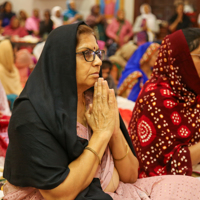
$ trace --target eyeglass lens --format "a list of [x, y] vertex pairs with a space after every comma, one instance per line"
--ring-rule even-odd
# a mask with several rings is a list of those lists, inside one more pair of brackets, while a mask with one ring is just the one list
[[[85, 53], [84, 51], [85, 59], [88, 61], [93, 61], [95, 58], [95, 52], [91, 51], [86, 51]], [[102, 60], [104, 59], [104, 51], [99, 51], [96, 53], [98, 57]]]

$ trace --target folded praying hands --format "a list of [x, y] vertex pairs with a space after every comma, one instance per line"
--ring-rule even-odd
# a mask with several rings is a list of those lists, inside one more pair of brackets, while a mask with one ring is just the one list
[[107, 81], [103, 80], [103, 78], [99, 78], [97, 83], [95, 83], [94, 90], [93, 104], [90, 104], [88, 111], [86, 113], [86, 118], [89, 125], [93, 131], [93, 134], [103, 134], [102, 136], [108, 137], [110, 138], [115, 131], [116, 127], [116, 125], [119, 126], [119, 122], [118, 123], [116, 119], [117, 117], [119, 121], [119, 115], [116, 113], [118, 112], [117, 105], [115, 97], [115, 94], [113, 89], [109, 89], [107, 82]]

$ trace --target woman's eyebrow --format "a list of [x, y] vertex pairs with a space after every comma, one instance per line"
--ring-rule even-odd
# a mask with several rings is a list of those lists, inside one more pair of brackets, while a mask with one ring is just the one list
[[[81, 50], [82, 49], [87, 49], [93, 51], [94, 51], [94, 50], [88, 47], [80, 47], [82, 48], [78, 48], [77, 51]], [[99, 47], [96, 49], [99, 50]]]

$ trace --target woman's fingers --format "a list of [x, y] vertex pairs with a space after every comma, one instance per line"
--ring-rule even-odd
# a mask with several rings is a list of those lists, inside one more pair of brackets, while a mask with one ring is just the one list
[[106, 106], [108, 106], [108, 86], [107, 81], [104, 80], [102, 83], [102, 100], [104, 108]]
[[98, 80], [97, 87], [97, 101], [99, 107], [102, 102], [102, 84], [103, 78], [99, 78]]
[[93, 101], [93, 105], [96, 106], [97, 104], [97, 82], [95, 82], [94, 89]]
[[92, 111], [91, 110], [91, 106], [89, 104], [89, 109], [85, 112], [85, 116], [87, 120], [88, 121], [90, 117]]
[[109, 89], [109, 99], [108, 104], [109, 102], [109, 108], [112, 110], [116, 109], [115, 108], [115, 97], [114, 90], [113, 89]]

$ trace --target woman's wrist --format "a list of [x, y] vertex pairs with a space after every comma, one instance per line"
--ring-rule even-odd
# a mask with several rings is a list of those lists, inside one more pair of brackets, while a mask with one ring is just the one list
[[97, 130], [93, 131], [92, 137], [95, 137], [98, 141], [103, 142], [107, 142], [107, 144], [110, 139], [112, 135], [112, 133], [111, 132], [107, 130], [108, 131], [100, 130]]
[[114, 133], [116, 134], [112, 134], [112, 135], [109, 142], [109, 146], [112, 147], [114, 143], [118, 143], [117, 142], [122, 140], [122, 133], [120, 128]]

